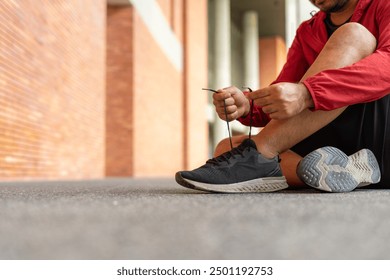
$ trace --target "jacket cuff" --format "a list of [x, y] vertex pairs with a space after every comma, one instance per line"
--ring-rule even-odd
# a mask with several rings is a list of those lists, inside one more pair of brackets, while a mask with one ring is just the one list
[[318, 102], [314, 93], [314, 91], [311, 85], [310, 86], [310, 82], [307, 80], [311, 79], [310, 78], [306, 79], [306, 80], [302, 82], [306, 87], [308, 90], [311, 96], [313, 101], [314, 107], [310, 108], [309, 109], [309, 110], [314, 111], [319, 110], [319, 107]]

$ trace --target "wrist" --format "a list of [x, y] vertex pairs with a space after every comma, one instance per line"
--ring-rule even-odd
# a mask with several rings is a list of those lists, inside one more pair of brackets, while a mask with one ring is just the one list
[[244, 92], [245, 98], [246, 96], [246, 101], [243, 106], [243, 114], [242, 112], [241, 117], [245, 118], [246, 117], [249, 115], [251, 107], [250, 104], [250, 100], [248, 96], [249, 92]]
[[311, 109], [309, 108], [314, 108], [314, 102], [310, 92], [307, 87], [302, 83], [300, 83], [298, 84], [301, 89], [303, 100], [306, 108]]

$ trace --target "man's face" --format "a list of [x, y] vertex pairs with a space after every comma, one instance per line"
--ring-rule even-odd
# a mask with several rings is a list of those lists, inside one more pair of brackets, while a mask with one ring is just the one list
[[324, 12], [329, 13], [337, 12], [345, 8], [346, 4], [351, 0], [310, 0], [310, 2], [320, 9], [320, 10]]

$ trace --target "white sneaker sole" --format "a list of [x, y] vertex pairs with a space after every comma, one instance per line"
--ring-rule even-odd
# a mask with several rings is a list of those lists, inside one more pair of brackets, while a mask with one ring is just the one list
[[268, 192], [273, 192], [288, 188], [288, 185], [284, 176], [278, 177], [273, 177], [261, 178], [243, 182], [231, 184], [211, 184], [193, 181], [182, 177], [178, 171], [175, 177], [177, 183], [185, 187], [198, 190], [210, 192], [225, 193], [245, 193]]
[[345, 153], [338, 149], [333, 147], [323, 147], [312, 152], [303, 158], [298, 167], [297, 174], [304, 183], [317, 189], [329, 192], [348, 192], [353, 190], [356, 188], [379, 182], [381, 177], [379, 166], [374, 154], [369, 149], [363, 149], [348, 157]]

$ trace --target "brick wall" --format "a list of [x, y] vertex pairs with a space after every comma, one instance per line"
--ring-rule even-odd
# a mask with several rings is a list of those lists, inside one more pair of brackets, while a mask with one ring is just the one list
[[207, 159], [207, 143], [206, 96], [200, 89], [207, 84], [207, 0], [157, 0], [156, 2], [183, 51], [183, 69], [169, 58], [136, 9], [127, 1], [112, 1], [128, 4], [123, 6], [107, 6], [107, 0], [19, 0], [1, 0], [0, 5], [0, 179], [60, 179], [93, 178], [107, 176], [172, 176], [178, 170], [199, 165]]
[[157, 0], [158, 4], [167, 23], [182, 47], [184, 55], [183, 59], [183, 69], [177, 69], [164, 52], [135, 7], [130, 5], [108, 6], [107, 38], [107, 176], [173, 176], [176, 171], [186, 168], [201, 165], [207, 158], [207, 121], [206, 117], [207, 97], [200, 89], [207, 85], [207, 0], [194, 1], [176, 0]]
[[159, 176], [173, 175], [176, 171], [181, 169], [183, 165], [183, 89], [182, 85], [183, 81], [182, 73], [176, 70], [164, 54], [153, 38], [143, 22], [139, 16], [135, 13], [134, 22], [134, 103], [133, 109], [134, 117], [134, 148], [133, 152], [134, 160], [134, 176], [146, 176], [150, 175]]
[[133, 74], [133, 8], [129, 5], [127, 6], [108, 6], [107, 15], [107, 73], [106, 96], [106, 112], [107, 116], [106, 121], [106, 174], [110, 176], [133, 176], [133, 170]]
[[205, 104], [207, 104], [208, 92], [201, 91], [201, 87], [205, 87], [208, 83], [207, 78], [208, 58], [207, 39], [207, 15], [205, 14], [207, 10], [207, 0], [195, 1], [187, 0], [184, 5], [185, 13], [185, 23], [184, 27], [185, 35], [185, 41], [184, 45], [185, 51], [185, 69], [184, 73], [185, 89], [185, 144], [184, 148], [185, 160], [185, 169], [193, 169], [204, 164], [206, 156], [208, 153], [208, 131], [207, 118]]
[[105, 37], [106, 0], [22, 0], [18, 1], [2, 0], [0, 4], [0, 179], [55, 178], [85, 178], [104, 176], [104, 143]]

